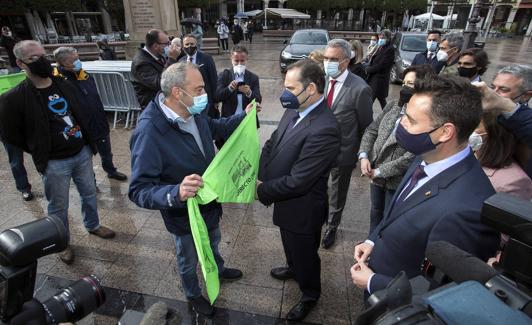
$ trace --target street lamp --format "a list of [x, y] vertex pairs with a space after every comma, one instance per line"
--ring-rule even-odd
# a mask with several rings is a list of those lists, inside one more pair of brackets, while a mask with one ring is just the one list
[[474, 47], [474, 43], [477, 36], [477, 23], [481, 21], [480, 14], [480, 8], [481, 10], [480, 0], [476, 0], [473, 6], [472, 12], [468, 20], [468, 23], [463, 33], [464, 35], [464, 41], [462, 50]]

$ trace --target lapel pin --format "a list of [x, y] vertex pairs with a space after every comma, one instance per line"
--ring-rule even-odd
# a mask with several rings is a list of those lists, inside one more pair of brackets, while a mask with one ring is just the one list
[[430, 196], [431, 195], [431, 191], [427, 191], [426, 193], [425, 191], [425, 196]]

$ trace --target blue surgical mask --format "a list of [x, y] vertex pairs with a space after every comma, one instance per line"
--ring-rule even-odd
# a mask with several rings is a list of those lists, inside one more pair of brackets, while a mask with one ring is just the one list
[[284, 90], [280, 97], [281, 105], [286, 109], [297, 109], [301, 106], [300, 105], [306, 102], [310, 96], [301, 103], [299, 103], [298, 96], [303, 93], [306, 89], [306, 87], [297, 95], [296, 95], [291, 92], [287, 89]]
[[370, 40], [370, 44], [368, 45], [373, 46], [377, 44], [377, 41], [375, 40]]
[[165, 46], [163, 52], [164, 50], [163, 55], [166, 59], [167, 58], [169, 54], [169, 46]]
[[427, 41], [427, 48], [429, 52], [435, 52], [437, 50], [438, 46], [438, 42], [434, 41]]
[[338, 62], [324, 61], [324, 67], [325, 73], [328, 77], [335, 78], [341, 74], [341, 71], [339, 71], [339, 66], [340, 62]]
[[201, 113], [206, 107], [208, 103], [208, 96], [206, 93], [198, 96], [191, 96], [183, 90], [184, 93], [188, 96], [193, 98], [193, 103], [191, 106], [187, 106], [180, 100], [181, 103], [187, 107], [188, 112], [192, 115], [202, 114]]
[[73, 62], [74, 68], [73, 66], [73, 70], [76, 72], [79, 72], [82, 68], [82, 63], [78, 58], [77, 60]]
[[434, 144], [430, 138], [430, 134], [441, 127], [441, 126], [434, 129], [428, 132], [417, 134], [411, 134], [399, 123], [397, 126], [395, 133], [396, 140], [399, 145], [409, 152], [413, 153], [415, 155], [421, 155], [432, 150], [436, 149], [438, 144]]
[[382, 46], [384, 46], [386, 43], [386, 39], [379, 39], [377, 43], [377, 45]]

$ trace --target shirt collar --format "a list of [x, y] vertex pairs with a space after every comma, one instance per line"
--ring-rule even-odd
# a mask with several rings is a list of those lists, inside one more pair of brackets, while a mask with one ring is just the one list
[[349, 72], [347, 68], [341, 75], [336, 78], [329, 78], [329, 83], [332, 80], [336, 80], [336, 83], [344, 83], [347, 77]]
[[300, 118], [299, 119], [301, 120], [306, 116], [322, 102], [324, 98], [325, 97], [321, 96], [316, 103], [313, 104], [306, 108], [304, 111], [300, 112], [299, 113]]
[[478, 75], [475, 77], [476, 78], [471, 81], [472, 82], [480, 82], [480, 75]]
[[436, 176], [440, 173], [456, 164], [466, 158], [469, 154], [471, 150], [469, 146], [466, 146], [464, 149], [453, 155], [442, 160], [429, 164], [424, 161], [422, 161], [421, 165], [424, 166], [424, 170], [426, 174], [430, 179]]
[[191, 56], [193, 59], [193, 63], [197, 64], [196, 59], [197, 61], [197, 53], [198, 53], [196, 49], [196, 53], [195, 51], [194, 55], [190, 56], [187, 54], [187, 61], [190, 61]]
[[160, 58], [154, 55], [148, 50], [146, 46], [142, 49], [146, 52], [156, 60], [159, 61], [160, 59]]
[[164, 102], [165, 99], [164, 94], [160, 93], [158, 98], [159, 104], [165, 116], [173, 122], [180, 122], [185, 123], [189, 121], [193, 117], [192, 115], [187, 119], [185, 119], [180, 116], [174, 111], [167, 106]]

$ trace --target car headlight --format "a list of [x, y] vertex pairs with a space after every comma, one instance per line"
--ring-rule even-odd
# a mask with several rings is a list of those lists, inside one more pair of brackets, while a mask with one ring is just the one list
[[404, 68], [408, 68], [411, 64], [412, 63], [405, 60], [402, 60], [401, 62], [401, 66]]
[[290, 59], [292, 56], [292, 54], [288, 52], [284, 51], [282, 51], [281, 56], [285, 59]]

